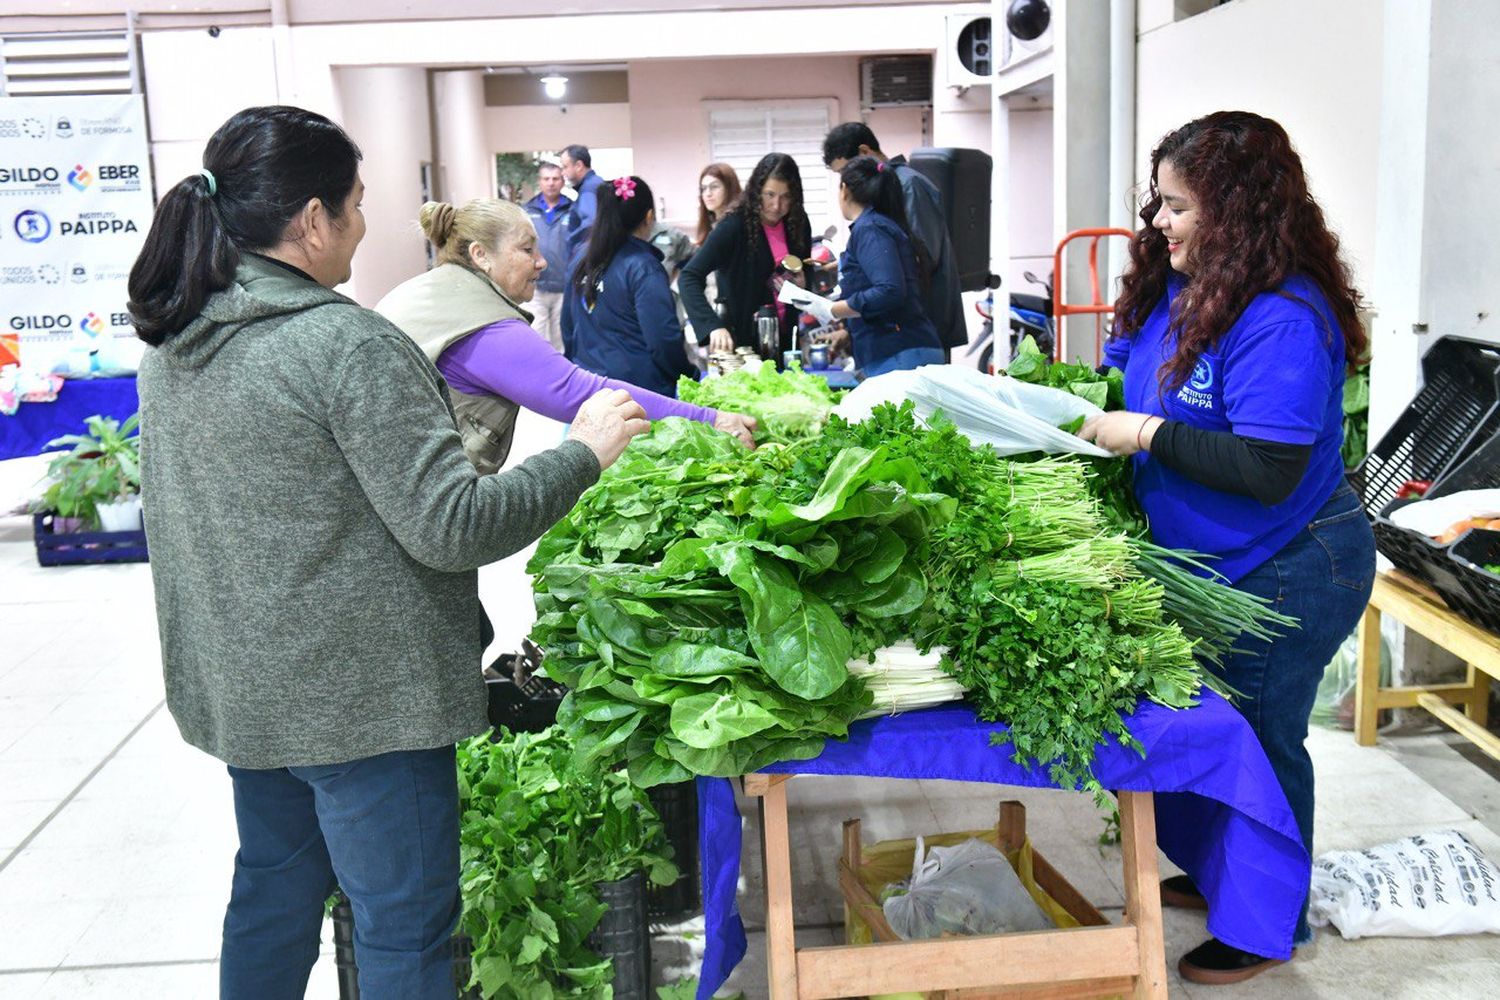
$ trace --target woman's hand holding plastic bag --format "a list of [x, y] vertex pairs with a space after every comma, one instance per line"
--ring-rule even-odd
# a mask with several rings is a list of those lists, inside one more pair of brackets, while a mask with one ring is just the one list
[[932, 365], [905, 372], [895, 372], [867, 380], [845, 397], [835, 412], [852, 422], [865, 419], [877, 404], [911, 399], [924, 420], [939, 411], [975, 444], [989, 444], [1002, 456], [1041, 451], [1049, 454], [1070, 453], [1112, 458], [1112, 452], [1084, 440], [1063, 427], [1076, 426], [1104, 413], [1099, 407], [1072, 393], [1001, 376], [991, 376], [957, 365]]

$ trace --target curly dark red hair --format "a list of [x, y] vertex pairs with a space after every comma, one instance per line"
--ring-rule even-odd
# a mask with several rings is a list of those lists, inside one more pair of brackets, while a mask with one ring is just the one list
[[1178, 336], [1175, 354], [1160, 372], [1162, 392], [1174, 391], [1187, 381], [1199, 356], [1227, 332], [1256, 295], [1274, 290], [1295, 274], [1314, 281], [1328, 301], [1343, 336], [1346, 360], [1351, 367], [1363, 360], [1368, 342], [1357, 315], [1360, 298], [1340, 253], [1340, 243], [1309, 191], [1302, 163], [1282, 125], [1251, 112], [1229, 111], [1209, 114], [1166, 135], [1153, 151], [1149, 192], [1138, 214], [1143, 224], [1129, 243], [1130, 260], [1115, 308], [1115, 333], [1129, 337], [1139, 330], [1164, 294], [1171, 269], [1166, 237], [1152, 224], [1163, 203], [1157, 184], [1160, 164], [1168, 161], [1195, 197], [1198, 213], [1191, 255], [1192, 276], [1174, 301], [1171, 322]]

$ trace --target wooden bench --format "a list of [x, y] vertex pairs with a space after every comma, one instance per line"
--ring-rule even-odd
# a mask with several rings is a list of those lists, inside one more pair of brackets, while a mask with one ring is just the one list
[[[1098, 913], [1043, 861], [1038, 867], [1038, 881], [1086, 925], [1074, 929], [810, 948], [796, 948], [786, 785], [791, 775], [751, 774], [743, 779], [745, 794], [762, 798], [762, 843], [765, 868], [766, 937], [770, 1000], [807, 1000], [926, 990], [945, 1000], [1039, 1000], [1126, 995], [1139, 999], [1168, 997], [1152, 794], [1145, 792], [1120, 792], [1119, 801], [1126, 907], [1123, 925], [1097, 925]], [[874, 903], [866, 893], [851, 893], [852, 869], [858, 866], [857, 825], [852, 849], [846, 827], [845, 853], [840, 866], [841, 887], [856, 907]], [[1002, 821], [1001, 836], [1006, 843], [1024, 840], [1024, 820], [1018, 825], [1013, 811]]]
[[[1358, 633], [1358, 671], [1356, 693], [1356, 743], [1367, 747], [1376, 743], [1377, 716], [1380, 709], [1420, 707], [1461, 734], [1489, 755], [1500, 761], [1500, 739], [1487, 730], [1490, 678], [1500, 678], [1500, 638], [1454, 613], [1426, 586], [1397, 570], [1377, 574], [1369, 604], [1362, 617]], [[1467, 663], [1466, 680], [1455, 683], [1386, 687], [1379, 684], [1381, 614], [1387, 614]]]

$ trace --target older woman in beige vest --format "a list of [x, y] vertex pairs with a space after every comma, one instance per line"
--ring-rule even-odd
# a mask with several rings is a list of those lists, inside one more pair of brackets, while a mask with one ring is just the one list
[[583, 402], [600, 389], [624, 389], [643, 407], [650, 419], [678, 416], [709, 423], [751, 445], [753, 418], [692, 405], [577, 368], [530, 327], [531, 316], [523, 307], [534, 295], [537, 277], [548, 265], [538, 249], [536, 232], [523, 209], [507, 201], [477, 198], [457, 209], [446, 203], [426, 203], [418, 216], [422, 229], [437, 251], [438, 266], [394, 288], [375, 308], [420, 345], [447, 382], [468, 456], [482, 474], [499, 470], [509, 452], [516, 416], [521, 406], [562, 422], [570, 422]]

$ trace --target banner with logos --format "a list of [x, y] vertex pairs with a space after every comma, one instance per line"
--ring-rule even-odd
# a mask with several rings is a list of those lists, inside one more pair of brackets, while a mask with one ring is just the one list
[[126, 313], [128, 275], [151, 223], [153, 204], [143, 100], [141, 95], [0, 97], [0, 324], [0, 365], [8, 354], [18, 354], [23, 369], [80, 378], [135, 371], [143, 351]]

